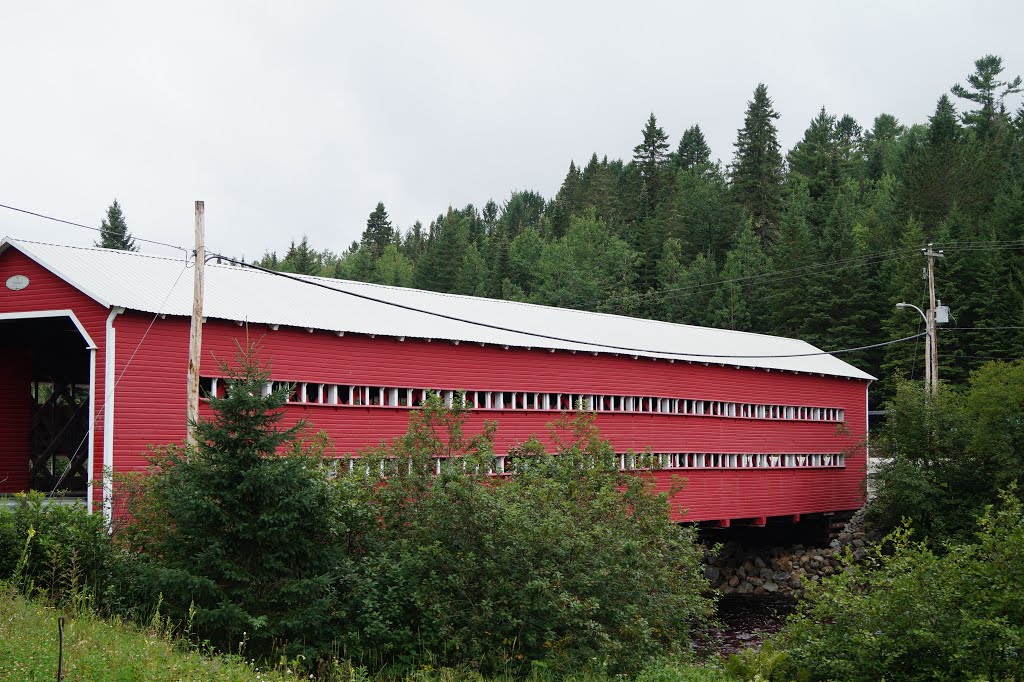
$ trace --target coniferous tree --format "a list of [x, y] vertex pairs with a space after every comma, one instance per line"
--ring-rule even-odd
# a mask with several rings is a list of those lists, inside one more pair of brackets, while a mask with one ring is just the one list
[[568, 228], [570, 218], [578, 213], [580, 209], [580, 187], [582, 179], [582, 175], [573, 162], [570, 162], [570, 167], [559, 191], [555, 198], [551, 217], [552, 235], [556, 238], [563, 236]]
[[899, 161], [899, 142], [901, 137], [906, 131], [905, 126], [901, 125], [896, 117], [890, 114], [881, 114], [875, 118], [873, 127], [864, 135], [865, 175], [869, 180], [878, 180], [885, 174], [894, 174], [897, 170], [897, 165]]
[[794, 174], [790, 176], [787, 200], [781, 217], [778, 237], [772, 247], [772, 258], [774, 267], [779, 273], [770, 279], [768, 304], [772, 333], [790, 337], [800, 337], [805, 333], [807, 296], [806, 284], [814, 258], [814, 245], [808, 221], [812, 208], [812, 204], [806, 178], [800, 175]]
[[699, 253], [688, 266], [682, 262], [683, 248], [678, 240], [670, 238], [666, 240], [663, 257], [659, 262], [659, 290], [648, 296], [656, 299], [659, 305], [658, 319], [679, 323], [703, 326], [711, 326], [714, 320], [714, 309], [712, 303], [718, 281], [718, 270], [713, 259]]
[[665, 218], [665, 233], [681, 241], [685, 261], [691, 260], [699, 254], [704, 254], [720, 267], [724, 262], [726, 253], [736, 241], [738, 228], [742, 223], [742, 212], [734, 200], [726, 180], [717, 165], [689, 170], [681, 170], [676, 174], [674, 190], [671, 196], [672, 205]]
[[681, 138], [677, 149], [673, 156], [673, 160], [678, 168], [690, 170], [710, 163], [711, 150], [707, 144], [703, 133], [699, 125], [693, 125], [684, 132]]
[[259, 362], [256, 347], [240, 348], [235, 366], [222, 366], [229, 378], [226, 397], [210, 396], [211, 419], [201, 418], [195, 426], [197, 446], [173, 446], [157, 456], [145, 503], [147, 513], [156, 508], [166, 525], [148, 538], [148, 550], [160, 560], [150, 571], [170, 616], [188, 621], [199, 635], [225, 650], [245, 641], [247, 654], [311, 655], [335, 638], [334, 617], [336, 581], [347, 561], [339, 550], [343, 542], [336, 497], [327, 476], [322, 443], [303, 442], [304, 422], [285, 427], [283, 408], [289, 387], [265, 393], [271, 370]]
[[642, 132], [644, 140], [633, 149], [633, 160], [640, 172], [647, 198], [646, 207], [653, 210], [661, 198], [663, 186], [662, 177], [669, 150], [668, 136], [662, 128], [658, 126], [655, 116], [652, 112]]
[[957, 121], [957, 115], [955, 107], [947, 95], [943, 94], [937, 102], [935, 113], [929, 119], [928, 140], [931, 145], [941, 147], [953, 144], [959, 139], [961, 129]]
[[307, 236], [304, 234], [298, 246], [293, 240], [279, 267], [283, 271], [306, 275], [321, 275], [321, 256], [309, 244]]
[[951, 92], [958, 97], [975, 103], [979, 108], [964, 113], [963, 117], [964, 123], [973, 127], [982, 139], [994, 139], [1008, 119], [1005, 112], [1004, 100], [1007, 96], [1022, 92], [1022, 78], [1017, 76], [1007, 81], [998, 79], [1004, 69], [1001, 57], [990, 54], [975, 61], [975, 72], [967, 76], [967, 85], [957, 84], [951, 88]]
[[[922, 281], [921, 257], [918, 250], [925, 241], [924, 232], [920, 223], [912, 219], [903, 226], [896, 253], [882, 263], [880, 279], [884, 286], [878, 295], [887, 303], [887, 310], [882, 319], [882, 334], [885, 339], [903, 338], [925, 331], [923, 319], [913, 309], [895, 309], [896, 302], [912, 303], [922, 309], [927, 309], [927, 291]], [[891, 397], [895, 391], [897, 378], [920, 380], [924, 377], [925, 343], [923, 338], [913, 342], [884, 346], [881, 368], [882, 379], [877, 390], [876, 403]]]
[[764, 277], [771, 269], [770, 262], [753, 230], [752, 222], [748, 221], [741, 231], [736, 245], [728, 254], [721, 275], [722, 284], [718, 288], [711, 302], [714, 326], [741, 331], [764, 331], [763, 322], [766, 315], [765, 305], [767, 289]]
[[101, 223], [100, 241], [93, 244], [99, 247], [118, 250], [137, 251], [138, 247], [134, 238], [128, 230], [119, 201], [116, 198], [108, 208], [105, 217]]
[[790, 172], [802, 175], [807, 181], [807, 186], [812, 202], [812, 212], [810, 218], [814, 224], [821, 225], [831, 209], [835, 191], [842, 183], [841, 162], [836, 136], [836, 119], [822, 107], [818, 115], [812, 120], [801, 141], [789, 152], [788, 159]]
[[739, 130], [735, 144], [735, 155], [731, 170], [732, 187], [741, 206], [752, 218], [755, 232], [765, 241], [770, 241], [781, 207], [781, 187], [783, 176], [783, 162], [774, 121], [780, 117], [774, 109], [765, 85], [761, 83], [755, 89], [753, 98], [748, 104], [743, 127]]
[[480, 296], [486, 295], [487, 287], [487, 269], [485, 261], [474, 243], [470, 243], [465, 251], [462, 262], [454, 282], [454, 292], [462, 294]]
[[[807, 306], [805, 315], [806, 325], [803, 339], [826, 350], [857, 347], [869, 344], [872, 325], [870, 298], [871, 294], [869, 274], [865, 264], [865, 243], [856, 237], [854, 228], [857, 223], [857, 183], [850, 182], [838, 191], [835, 203], [820, 233], [816, 238], [815, 263], [833, 267], [818, 267], [806, 280]], [[863, 353], [852, 353], [843, 357], [849, 362], [864, 367], [866, 359]]]
[[376, 258], [380, 258], [387, 246], [395, 242], [395, 232], [383, 203], [379, 202], [368, 218], [366, 226], [362, 236], [361, 243], [362, 247], [367, 249]]

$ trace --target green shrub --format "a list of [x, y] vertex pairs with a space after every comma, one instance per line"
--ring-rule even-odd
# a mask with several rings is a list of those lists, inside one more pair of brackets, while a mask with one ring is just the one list
[[787, 652], [791, 676], [812, 680], [898, 680], [1020, 679], [1024, 672], [1024, 516], [1020, 499], [1005, 493], [999, 508], [988, 507], [980, 519], [974, 543], [950, 545], [941, 556], [923, 543], [912, 540], [909, 526], [895, 530], [881, 546], [873, 548], [868, 567], [848, 567], [810, 590], [777, 639], [776, 646]]
[[84, 506], [58, 504], [47, 501], [41, 492], [18, 496], [13, 506], [0, 509], [0, 580], [9, 580], [16, 577], [31, 591], [42, 591], [57, 602], [78, 593], [85, 588], [102, 588], [112, 561], [114, 553], [102, 516], [98, 514], [90, 515]]
[[998, 500], [998, 491], [1024, 475], [1024, 360], [1013, 363], [989, 362], [972, 375], [966, 390], [959, 391], [944, 385], [935, 395], [928, 395], [923, 388], [909, 382], [900, 385], [889, 404], [886, 424], [871, 437], [873, 454], [885, 462], [875, 476], [876, 497], [868, 507], [869, 520], [886, 530], [898, 527], [903, 518], [912, 518], [917, 532], [932, 540], [937, 548], [944, 539], [969, 540], [973, 529], [973, 520], [986, 506]]
[[[648, 479], [619, 472], [610, 444], [600, 439], [589, 417], [562, 426], [557, 455], [547, 457], [535, 441], [520, 450], [516, 475], [504, 479], [487, 474], [494, 466], [490, 427], [471, 439], [463, 434], [465, 415], [458, 406], [446, 410], [434, 396], [413, 416], [408, 435], [389, 447], [354, 464], [351, 472], [338, 478], [342, 498], [364, 500], [377, 520], [362, 538], [364, 554], [350, 577], [345, 636], [346, 654], [372, 665], [411, 665], [425, 661], [442, 666], [472, 665], [486, 672], [524, 672], [539, 663], [558, 671], [638, 672], [652, 657], [684, 653], [694, 631], [710, 613], [711, 603], [699, 595], [707, 586], [701, 572], [701, 557], [693, 532], [671, 523], [665, 498], [653, 494]], [[388, 474], [384, 485], [376, 475], [381, 467]], [[438, 456], [443, 464], [439, 475], [434, 474]]]

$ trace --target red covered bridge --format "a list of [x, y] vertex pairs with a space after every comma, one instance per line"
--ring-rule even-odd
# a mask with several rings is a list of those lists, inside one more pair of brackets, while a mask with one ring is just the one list
[[[311, 278], [346, 294], [238, 266], [207, 266], [202, 375], [206, 390], [215, 390], [221, 375], [213, 358], [231, 359], [236, 339], [262, 339], [262, 359], [272, 363], [273, 380], [297, 385], [288, 411], [330, 434], [339, 453], [352, 453], [403, 433], [409, 417], [427, 390], [438, 390], [449, 401], [462, 389], [472, 410], [470, 428], [488, 418], [498, 421], [497, 454], [533, 435], [542, 437], [559, 412], [577, 406], [596, 412], [597, 427], [614, 445], [624, 468], [632, 466], [629, 451], [649, 451], [660, 457], [659, 485], [667, 488], [676, 475], [688, 481], [672, 503], [680, 520], [754, 524], [857, 509], [863, 501], [868, 374], [803, 342], [791, 339], [338, 280]], [[186, 379], [193, 278], [183, 260], [134, 253], [5, 239], [0, 247], [0, 342], [4, 359], [0, 376], [0, 493], [63, 489], [108, 512], [114, 491], [104, 472], [141, 469], [148, 445], [182, 441], [185, 433]]]

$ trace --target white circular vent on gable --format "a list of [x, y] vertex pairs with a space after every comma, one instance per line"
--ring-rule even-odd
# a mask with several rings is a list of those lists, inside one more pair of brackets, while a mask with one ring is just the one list
[[13, 291], [19, 291], [25, 289], [29, 285], [30, 281], [28, 277], [23, 275], [15, 275], [8, 278], [6, 282], [7, 288]]

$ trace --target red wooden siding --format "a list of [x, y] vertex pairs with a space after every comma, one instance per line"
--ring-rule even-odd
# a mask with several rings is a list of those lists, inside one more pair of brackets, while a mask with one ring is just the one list
[[3, 370], [0, 374], [0, 493], [25, 491], [28, 487], [31, 407], [30, 381], [31, 367], [31, 351], [27, 349], [4, 349]]
[[[25, 290], [15, 292], [0, 285], [0, 313], [19, 313], [31, 311], [60, 310], [71, 309], [99, 349], [96, 358], [96, 401], [95, 412], [97, 419], [92, 435], [95, 456], [92, 478], [96, 482], [102, 478], [103, 425], [101, 409], [104, 386], [104, 374], [105, 360], [103, 350], [108, 309], [98, 303], [13, 248], [8, 248], [0, 257], [0, 282], [4, 282], [10, 277], [17, 274], [29, 276], [30, 284]], [[3, 373], [10, 372], [12, 366], [5, 361]], [[22, 392], [28, 394], [27, 382]], [[94, 499], [98, 501], [101, 495], [96, 494]]]
[[[471, 344], [347, 336], [293, 329], [272, 330], [254, 325], [248, 328], [249, 339], [262, 342], [261, 358], [273, 365], [273, 379], [333, 384], [480, 390], [678, 396], [715, 400], [843, 407], [848, 433], [838, 434], [836, 423], [650, 414], [600, 413], [596, 419], [600, 429], [619, 451], [651, 449], [656, 452], [784, 453], [848, 453], [844, 468], [661, 471], [655, 474], [659, 490], [668, 488], [674, 475], [688, 479], [685, 491], [673, 502], [677, 510], [687, 508], [686, 520], [774, 516], [854, 509], [861, 505], [865, 458], [858, 446], [865, 433], [865, 381], [611, 356], [486, 347]], [[188, 319], [158, 320], [117, 389], [117, 468], [142, 468], [149, 443], [179, 442], [184, 436]], [[408, 408], [293, 405], [287, 408], [293, 417], [306, 416], [314, 429], [328, 431], [338, 454], [353, 453], [404, 433], [409, 417]], [[499, 453], [533, 435], [547, 439], [547, 423], [557, 418], [557, 411], [476, 411], [469, 420], [469, 432], [479, 429], [484, 419], [498, 420], [497, 446]], [[232, 360], [236, 339], [244, 342], [247, 329], [228, 322], [210, 321], [204, 326], [202, 374], [220, 376], [215, 359]], [[128, 313], [116, 319], [118, 368], [132, 355], [153, 316]]]

